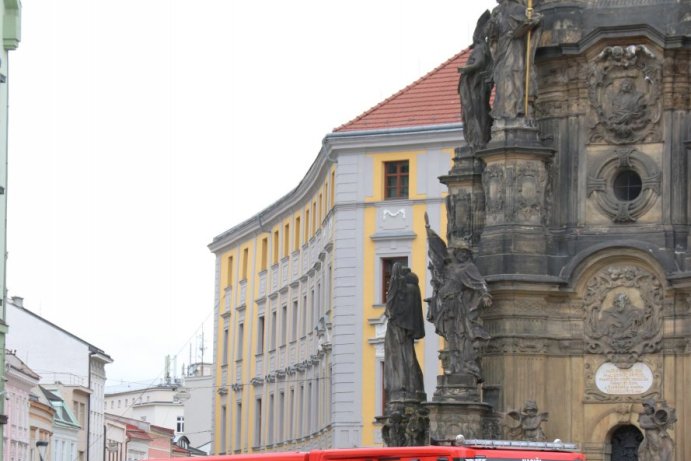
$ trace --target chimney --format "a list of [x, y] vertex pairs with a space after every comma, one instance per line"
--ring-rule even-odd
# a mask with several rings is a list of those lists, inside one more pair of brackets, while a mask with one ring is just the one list
[[11, 299], [12, 303], [16, 306], [21, 308], [25, 307], [23, 305], [23, 300], [24, 298], [17, 296], [12, 296]]

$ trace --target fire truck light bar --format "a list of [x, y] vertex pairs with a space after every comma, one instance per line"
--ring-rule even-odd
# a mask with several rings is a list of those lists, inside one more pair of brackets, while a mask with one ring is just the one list
[[503, 448], [515, 448], [539, 450], [564, 451], [573, 451], [577, 450], [577, 445], [574, 443], [565, 443], [558, 440], [551, 442], [538, 442], [522, 441], [500, 440], [472, 439], [464, 439], [460, 437], [457, 437], [457, 443], [462, 445], [480, 447]]

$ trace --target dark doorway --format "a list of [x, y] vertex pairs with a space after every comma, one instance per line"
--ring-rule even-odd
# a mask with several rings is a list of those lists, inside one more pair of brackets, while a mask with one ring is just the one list
[[638, 461], [638, 448], [643, 438], [643, 436], [638, 428], [632, 425], [626, 425], [616, 429], [612, 435], [611, 444], [612, 448], [611, 457], [611, 461]]

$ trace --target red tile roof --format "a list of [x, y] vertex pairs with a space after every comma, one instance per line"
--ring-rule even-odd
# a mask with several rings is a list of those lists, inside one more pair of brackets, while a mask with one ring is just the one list
[[457, 90], [459, 76], [457, 68], [464, 65], [470, 53], [470, 49], [465, 49], [419, 79], [349, 122], [333, 130], [339, 132], [409, 127], [453, 123], [461, 123], [459, 97]]

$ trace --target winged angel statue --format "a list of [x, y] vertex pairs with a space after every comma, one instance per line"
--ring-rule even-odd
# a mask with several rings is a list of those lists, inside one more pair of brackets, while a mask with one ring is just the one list
[[436, 332], [446, 339], [446, 348], [440, 354], [445, 374], [467, 374], [481, 380], [480, 367], [480, 348], [490, 337], [483, 327], [479, 314], [481, 308], [491, 306], [492, 299], [485, 281], [472, 260], [472, 252], [465, 242], [451, 243], [448, 247], [438, 234], [430, 228], [428, 217], [425, 213], [425, 224], [428, 242], [429, 267], [433, 292], [432, 297], [425, 300], [429, 305], [427, 320], [435, 325]]

